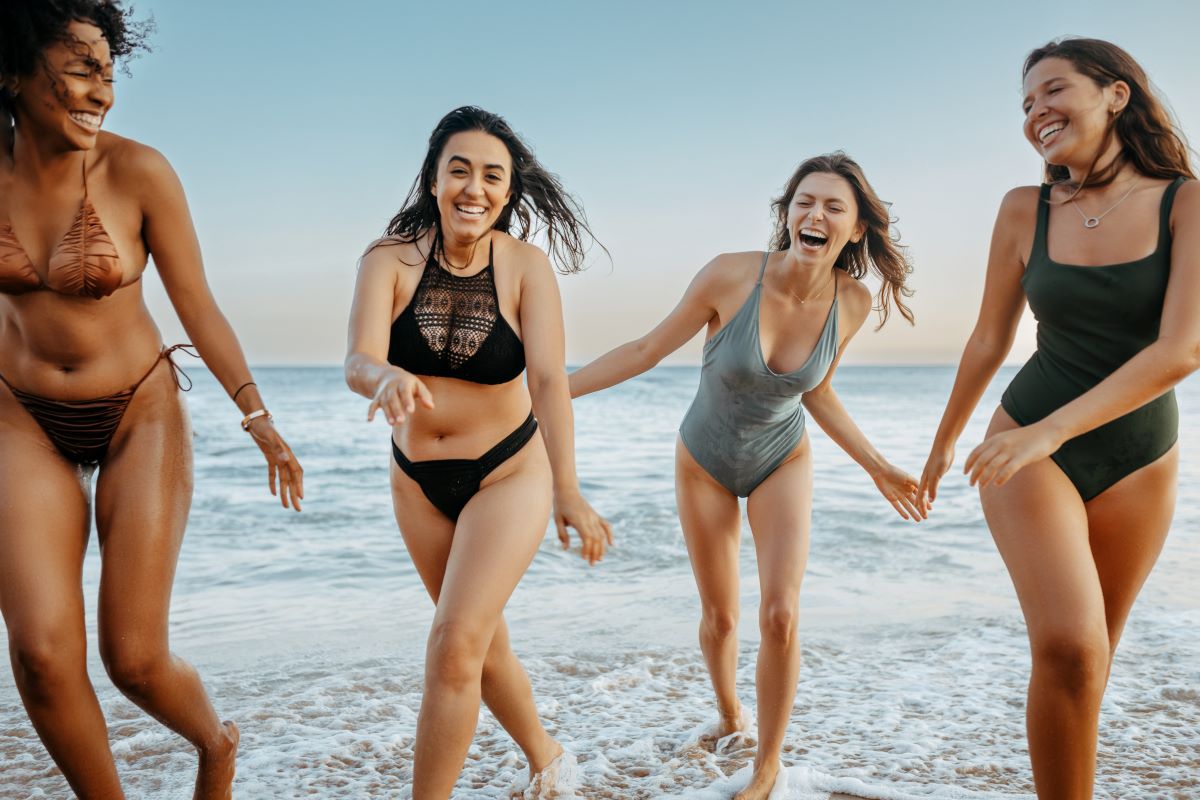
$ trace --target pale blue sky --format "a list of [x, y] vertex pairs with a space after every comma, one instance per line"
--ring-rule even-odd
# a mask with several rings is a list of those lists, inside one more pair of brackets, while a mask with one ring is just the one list
[[[419, 168], [429, 131], [446, 110], [472, 102], [504, 115], [584, 205], [613, 262], [598, 258], [584, 275], [562, 278], [570, 360], [578, 362], [645, 331], [670, 309], [696, 270], [719, 251], [763, 249], [770, 231], [768, 204], [803, 157], [840, 148], [858, 159], [881, 196], [890, 201], [914, 260], [916, 329], [894, 321], [878, 334], [865, 328], [847, 356], [847, 363], [955, 361], [975, 318], [994, 209], [1008, 187], [1038, 181], [1041, 162], [1021, 136], [1019, 70], [1025, 53], [1057, 35], [1072, 34], [1110, 38], [1137, 57], [1169, 100], [1193, 141], [1200, 136], [1200, 12], [1195, 2], [918, 2], [762, 3], [640, 2], [340, 2], [328, 4], [233, 0], [139, 0], [136, 9], [157, 19], [154, 50], [132, 63], [133, 78], [121, 78], [107, 128], [155, 146], [169, 157], [184, 181], [204, 247], [208, 274], [252, 361], [259, 363], [340, 363], [356, 256], [393, 215]], [[155, 280], [149, 280], [150, 302], [169, 342], [182, 335]], [[1019, 361], [1033, 348], [1028, 324], [1012, 357]], [[696, 361], [697, 340], [677, 360]]]

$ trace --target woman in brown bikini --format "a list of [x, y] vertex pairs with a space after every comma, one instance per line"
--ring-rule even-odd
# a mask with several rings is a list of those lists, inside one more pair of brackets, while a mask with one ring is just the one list
[[7, 0], [0, 8], [0, 403], [0, 609], [5, 619], [14, 678], [33, 726], [74, 792], [82, 798], [122, 798], [105, 722], [87, 673], [82, 563], [90, 528], [91, 478], [98, 465], [93, 509], [103, 558], [97, 614], [101, 655], [109, 676], [127, 697], [196, 746], [200, 757], [195, 798], [230, 798], [238, 731], [217, 717], [195, 670], [168, 650], [167, 620], [173, 576], [190, 503], [192, 484], [191, 430], [179, 392], [178, 374], [143, 301], [140, 279], [150, 256], [196, 350], [244, 414], [243, 425], [267, 458], [271, 491], [299, 511], [302, 470], [267, 414], [233, 331], [209, 292], [183, 191], [167, 160], [147, 146], [100, 130], [113, 102], [112, 63], [138, 47], [141, 36], [115, 0]]

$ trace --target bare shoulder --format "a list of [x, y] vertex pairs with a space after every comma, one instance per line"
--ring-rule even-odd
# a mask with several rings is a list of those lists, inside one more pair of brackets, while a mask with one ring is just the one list
[[697, 289], [722, 293], [756, 280], [762, 266], [764, 254], [762, 250], [719, 254], [709, 261], [698, 273], [693, 283]]
[[846, 310], [847, 317], [860, 325], [872, 309], [873, 305], [873, 299], [870, 291], [863, 281], [855, 278], [840, 270], [836, 270], [838, 285], [838, 292], [839, 304], [843, 305]]
[[501, 231], [492, 231], [493, 263], [502, 265], [501, 270], [509, 269], [515, 272], [519, 278], [532, 277], [540, 277], [545, 278], [553, 276], [553, 268], [547, 254], [539, 247], [529, 242], [521, 240]]
[[1001, 202], [998, 214], [998, 222], [1022, 225], [1028, 223], [1032, 224], [1036, 219], [1041, 190], [1039, 186], [1020, 186], [1009, 190], [1004, 196]]
[[138, 141], [107, 132], [102, 132], [97, 142], [97, 161], [105, 164], [113, 182], [121, 186], [134, 187], [146, 187], [148, 183], [153, 188], [160, 188], [164, 182], [178, 184], [178, 178], [166, 157], [159, 150]]
[[1171, 212], [1171, 224], [1173, 232], [1177, 230], [1177, 225], [1181, 222], [1189, 226], [1200, 224], [1200, 181], [1193, 179], [1184, 182], [1177, 190]]
[[384, 275], [400, 276], [402, 267], [422, 264], [424, 260], [415, 242], [405, 242], [393, 237], [383, 237], [369, 242], [359, 260], [359, 271], [365, 276], [377, 277]]

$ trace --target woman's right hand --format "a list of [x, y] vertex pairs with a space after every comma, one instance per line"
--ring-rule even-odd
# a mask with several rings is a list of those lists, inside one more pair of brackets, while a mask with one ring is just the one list
[[936, 498], [937, 490], [940, 479], [949, 471], [954, 459], [954, 445], [940, 446], [935, 444], [926, 462], [917, 490], [917, 496], [929, 507]]
[[409, 414], [414, 413], [418, 399], [425, 408], [433, 409], [434, 405], [432, 395], [420, 379], [405, 370], [393, 367], [388, 369], [381, 378], [368, 408], [368, 422], [372, 421], [376, 412], [382, 410], [389, 424], [393, 425], [404, 422]]
[[593, 566], [603, 558], [608, 547], [615, 543], [611, 525], [593, 509], [578, 491], [561, 491], [556, 491], [554, 498], [553, 515], [559, 539], [564, 549], [569, 548], [568, 526], [576, 529], [581, 539], [581, 556]]

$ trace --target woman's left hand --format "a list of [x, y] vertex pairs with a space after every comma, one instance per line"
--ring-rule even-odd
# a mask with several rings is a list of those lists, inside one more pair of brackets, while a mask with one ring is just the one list
[[553, 511], [558, 537], [564, 549], [569, 548], [568, 526], [575, 528], [579, 534], [582, 546], [581, 555], [591, 566], [602, 560], [608, 546], [612, 545], [614, 541], [611, 525], [594, 510], [581, 494], [576, 491], [565, 493], [556, 492]]
[[902, 469], [886, 463], [883, 469], [871, 476], [880, 492], [903, 519], [918, 521], [927, 518], [928, 506], [924, 499], [918, 496], [918, 481]]
[[283, 507], [293, 507], [297, 512], [301, 511], [300, 501], [303, 497], [303, 470], [291, 449], [266, 415], [250, 420], [248, 431], [266, 458], [268, 465], [268, 484], [272, 495], [280, 497]]
[[972, 486], [1002, 485], [1010, 479], [1024, 466], [1048, 457], [1062, 445], [1043, 424], [1035, 424], [994, 434], [973, 450], [964, 464], [964, 473], [969, 475], [969, 481]]

